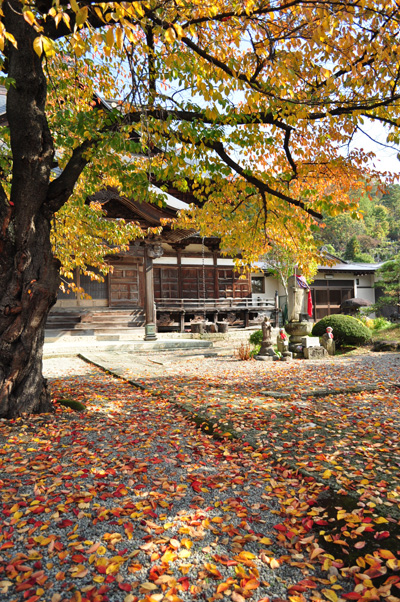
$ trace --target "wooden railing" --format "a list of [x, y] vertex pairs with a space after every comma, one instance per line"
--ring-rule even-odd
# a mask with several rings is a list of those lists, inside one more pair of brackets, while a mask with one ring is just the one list
[[209, 299], [202, 300], [200, 299], [170, 299], [162, 298], [156, 300], [156, 309], [160, 311], [206, 311], [210, 312], [215, 311], [231, 311], [247, 310], [275, 310], [275, 299], [265, 299], [253, 300], [252, 298], [228, 297], [229, 298]]

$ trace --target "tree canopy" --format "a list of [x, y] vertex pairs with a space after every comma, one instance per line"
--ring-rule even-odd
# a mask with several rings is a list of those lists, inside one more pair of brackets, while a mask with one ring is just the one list
[[[322, 215], [357, 214], [357, 199], [348, 192], [377, 174], [368, 171], [368, 153], [351, 146], [351, 140], [367, 119], [386, 125], [390, 144], [397, 144], [399, 111], [398, 6], [394, 0], [337, 1], [271, 0], [147, 0], [131, 2], [97, 2], [90, 0], [0, 0], [0, 58], [7, 94], [7, 129], [2, 129], [0, 205], [0, 299], [0, 416], [47, 407], [39, 366], [45, 318], [56, 297], [59, 276], [50, 245], [50, 230], [56, 214], [70, 202], [79, 202], [94, 190], [112, 185], [131, 198], [155, 200], [148, 183], [188, 193], [193, 201], [192, 210], [181, 218], [181, 226], [195, 225], [203, 233], [220, 235], [223, 248], [230, 253], [242, 252], [244, 262], [255, 260], [273, 244], [294, 248], [300, 265], [306, 268], [316, 252], [312, 233]], [[79, 222], [85, 214], [70, 209]]]
[[393, 259], [385, 263], [377, 272], [377, 280], [375, 284], [376, 288], [381, 289], [382, 293], [378, 300], [372, 308], [372, 311], [378, 311], [386, 307], [393, 308], [393, 311], [400, 312], [400, 254], [397, 254]]
[[[73, 189], [78, 178], [85, 178], [84, 193], [112, 179], [127, 194], [147, 199], [149, 180], [191, 192], [197, 206], [192, 217], [209, 232], [220, 235], [228, 251], [244, 251], [246, 260], [256, 259], [267, 243], [281, 244], [293, 238], [293, 245], [311, 247], [310, 229], [321, 215], [334, 215], [346, 209], [355, 214], [358, 203], [348, 195], [350, 184], [354, 186], [366, 165], [366, 154], [361, 150], [342, 151], [367, 118], [390, 125], [389, 139], [397, 143], [397, 8], [395, 2], [254, 2], [188, 2], [184, 1], [116, 3], [76, 2], [66, 3], [16, 2], [25, 20], [20, 26], [42, 63], [50, 92], [46, 110], [57, 160], [64, 170], [52, 183], [53, 204], [57, 210], [67, 199], [58, 190]], [[11, 2], [3, 3], [2, 33], [6, 72], [12, 56], [20, 46]], [[106, 111], [93, 102], [94, 94], [123, 100], [117, 109]], [[8, 73], [12, 93], [15, 89], [12, 73]], [[10, 102], [21, 104], [11, 93]]]
[[358, 220], [352, 219], [349, 213], [343, 213], [334, 217], [327, 217], [321, 225], [321, 229], [316, 238], [332, 246], [332, 252], [346, 259], [361, 262], [375, 262], [385, 261], [393, 257], [400, 250], [400, 242], [399, 217], [400, 205], [399, 192], [400, 188], [398, 184], [385, 185], [381, 182], [372, 186], [370, 191], [359, 189], [355, 194], [357, 195], [362, 219]]

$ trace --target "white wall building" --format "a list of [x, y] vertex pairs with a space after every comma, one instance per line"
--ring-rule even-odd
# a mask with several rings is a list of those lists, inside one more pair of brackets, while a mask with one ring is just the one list
[[[361, 298], [371, 303], [375, 303], [377, 291], [374, 287], [377, 269], [383, 265], [382, 263], [373, 264], [355, 263], [347, 262], [329, 254], [329, 258], [336, 262], [332, 265], [321, 265], [313, 281], [310, 285], [314, 309], [314, 320], [317, 321], [326, 316], [340, 312], [340, 306], [343, 301], [353, 298]], [[286, 299], [284, 288], [277, 278], [271, 274], [261, 261], [252, 274], [252, 295], [254, 302], [258, 299], [272, 299], [276, 291], [278, 291], [280, 302], [280, 306], [283, 310]]]

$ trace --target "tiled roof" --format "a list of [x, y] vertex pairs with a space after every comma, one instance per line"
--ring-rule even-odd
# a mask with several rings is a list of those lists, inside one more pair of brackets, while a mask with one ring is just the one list
[[[352, 273], [357, 275], [364, 274], [372, 274], [383, 265], [384, 262], [378, 263], [356, 263], [344, 262], [341, 260], [333, 265], [319, 265], [318, 270], [322, 272]], [[254, 265], [262, 270], [268, 268], [265, 261], [257, 261]]]
[[376, 263], [349, 263], [343, 264], [335, 264], [330, 266], [324, 265], [319, 265], [319, 270], [324, 271], [349, 272], [366, 273], [373, 273], [382, 266], [384, 262]]

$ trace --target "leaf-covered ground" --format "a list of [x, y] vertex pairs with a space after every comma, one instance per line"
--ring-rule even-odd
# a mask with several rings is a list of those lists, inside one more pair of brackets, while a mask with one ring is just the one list
[[[228, 358], [175, 358], [172, 362], [164, 355], [134, 364], [133, 358], [113, 357], [114, 367], [148, 387], [145, 392], [78, 360], [55, 360], [46, 365], [55, 399], [72, 398], [82, 401], [88, 409], [81, 414], [58, 405], [57, 413], [0, 423], [0, 476], [1, 482], [0, 583], [1, 601], [110, 602], [216, 600], [262, 600], [300, 602], [306, 600], [400, 600], [398, 507], [399, 398], [393, 385], [399, 374], [398, 356], [390, 355], [378, 365], [351, 361], [270, 365], [256, 362], [235, 362]], [[379, 382], [381, 387], [375, 392], [304, 399], [298, 394], [313, 387]], [[204, 426], [216, 429], [219, 439], [204, 433], [181, 408], [191, 407], [191, 418], [197, 413], [215, 417]], [[274, 399], [267, 394], [270, 390], [291, 391], [291, 399]], [[335, 477], [340, 495], [325, 487]], [[250, 432], [255, 433], [253, 447], [242, 436]], [[239, 437], [231, 440], [225, 424]]]

